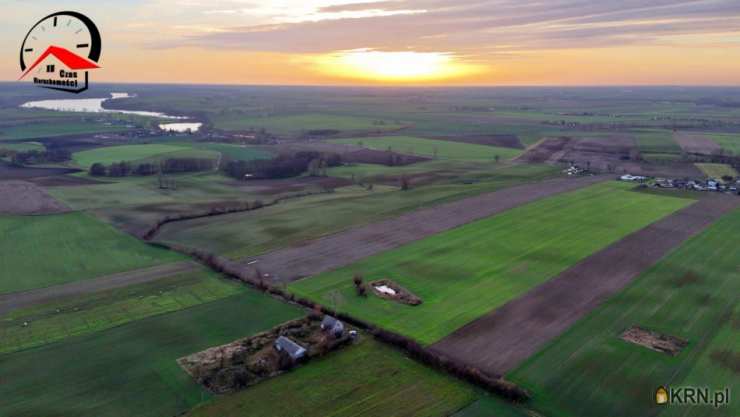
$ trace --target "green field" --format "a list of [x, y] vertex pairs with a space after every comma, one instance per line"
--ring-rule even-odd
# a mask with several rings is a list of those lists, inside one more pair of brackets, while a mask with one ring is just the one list
[[532, 417], [535, 415], [518, 407], [513, 406], [501, 399], [495, 396], [485, 396], [456, 413], [451, 417]]
[[70, 297], [46, 304], [15, 310], [0, 318], [0, 354], [42, 345], [74, 336], [91, 333], [110, 328], [147, 317], [179, 310], [230, 296], [242, 292], [242, 286], [205, 270], [197, 270], [119, 289], [103, 291], [88, 295]]
[[374, 164], [362, 164], [362, 163], [343, 165], [329, 168], [327, 173], [329, 176], [345, 178], [354, 178], [359, 181], [380, 176], [389, 176], [410, 175], [429, 172], [429, 173], [450, 168], [452, 164], [463, 164], [467, 162], [463, 161], [435, 160], [437, 161], [420, 162], [414, 164], [399, 166], [390, 166]]
[[725, 164], [707, 163], [695, 163], [696, 167], [700, 169], [707, 177], [716, 179], [720, 179], [724, 176], [729, 176], [734, 178], [738, 176], [738, 172], [730, 166]]
[[166, 179], [176, 185], [176, 189], [163, 189], [159, 187], [159, 179], [155, 176], [137, 176], [118, 178], [106, 178], [99, 184], [70, 187], [55, 187], [47, 189], [53, 196], [76, 210], [84, 210], [106, 208], [113, 208], [126, 206], [130, 207], [144, 205], [160, 205], [170, 203], [190, 204], [226, 200], [232, 200], [236, 201], [254, 197], [248, 184], [227, 178], [215, 173], [206, 172], [204, 173], [195, 173], [167, 175]]
[[49, 193], [72, 208], [78, 210], [93, 210], [95, 215], [127, 231], [135, 233], [147, 229], [158, 220], [167, 215], [184, 213], [203, 212], [215, 205], [231, 205], [260, 200], [264, 202], [295, 194], [324, 192], [319, 186], [308, 186], [299, 190], [287, 188], [276, 193], [263, 194], [264, 186], [260, 187], [247, 182], [234, 180], [213, 172], [167, 175], [165, 179], [176, 187], [163, 189], [159, 187], [158, 176], [113, 178], [105, 178], [106, 183], [86, 186], [64, 187], [53, 187], [48, 189]]
[[640, 152], [644, 154], [643, 157], [649, 161], [651, 158], [651, 154], [656, 154], [661, 155], [672, 154], [681, 155], [681, 149], [675, 141], [673, 137], [673, 132], [668, 130], [657, 130], [642, 130], [634, 132]]
[[707, 137], [708, 136], [725, 150], [731, 152], [732, 155], [736, 156], [740, 156], [740, 135], [736, 134], [707, 133]]
[[16, 417], [62, 416], [131, 417], [153, 417], [172, 416], [182, 413], [212, 396], [191, 379], [176, 363], [177, 358], [265, 330], [285, 321], [297, 318], [304, 314], [301, 310], [243, 287], [242, 293], [225, 299], [174, 312], [136, 321], [122, 326], [88, 335], [69, 338], [57, 343], [15, 353], [0, 355], [0, 374], [4, 380], [0, 387], [0, 414]]
[[5, 150], [9, 150], [18, 152], [33, 151], [31, 150], [42, 151], [46, 149], [43, 144], [36, 142], [21, 142], [19, 143], [0, 143], [0, 151]]
[[123, 126], [112, 126], [87, 122], [68, 121], [62, 120], [63, 121], [41, 122], [23, 124], [7, 127], [0, 127], [0, 141], [4, 140], [21, 139], [41, 138], [59, 136], [81, 134], [106, 133], [126, 130], [127, 128]]
[[461, 159], [465, 160], [486, 159], [490, 160], [497, 156], [502, 159], [509, 159], [518, 156], [522, 151], [518, 149], [506, 148], [448, 141], [427, 139], [405, 136], [386, 136], [384, 137], [356, 138], [331, 140], [330, 142], [359, 145], [370, 149], [381, 150], [391, 149], [396, 152], [400, 153], [430, 157], [436, 157], [442, 159]]
[[218, 143], [196, 143], [198, 142], [192, 144], [192, 146], [198, 149], [203, 149], [221, 153], [225, 157], [237, 160], [242, 160], [269, 159], [274, 155], [266, 147], [247, 146]]
[[403, 175], [411, 175], [427, 173], [439, 177], [446, 177], [450, 180], [460, 183], [465, 179], [480, 181], [496, 178], [509, 177], [517, 177], [521, 178], [528, 177], [533, 181], [541, 179], [546, 175], [555, 175], [561, 173], [559, 168], [544, 164], [494, 164], [489, 161], [459, 160], [444, 159], [446, 160], [435, 160], [400, 166], [390, 166], [371, 164], [352, 164], [329, 168], [328, 175], [332, 176], [371, 182], [378, 178], [397, 177]]
[[244, 115], [217, 115], [212, 118], [215, 127], [220, 129], [229, 130], [265, 129], [269, 132], [275, 134], [299, 134], [305, 131], [331, 129], [345, 132], [350, 131], [383, 130], [396, 129], [402, 126], [394, 121], [347, 115], [319, 114], [309, 113], [308, 114], [286, 115], [272, 115], [263, 117]]
[[79, 212], [45, 216], [0, 216], [0, 223], [0, 263], [3, 273], [0, 283], [0, 293], [20, 291], [72, 282], [120, 272], [142, 268], [184, 259], [181, 255], [165, 250], [152, 247], [128, 235], [124, 234], [86, 214]]
[[[738, 358], [740, 354], [740, 310], [737, 296], [740, 292], [740, 270], [738, 264], [737, 249], [740, 245], [740, 210], [725, 216], [703, 233], [693, 238], [644, 273], [625, 290], [591, 313], [512, 373], [509, 377], [533, 392], [534, 406], [547, 416], [695, 416], [699, 417], [740, 415], [740, 404], [737, 400], [738, 380]], [[659, 385], [709, 387], [713, 389], [732, 388], [732, 406], [718, 409], [710, 407], [670, 406], [661, 410], [654, 405], [654, 392]], [[659, 332], [688, 340], [688, 346], [675, 357], [622, 341], [618, 336], [631, 325], [639, 325]]]
[[98, 148], [90, 150], [74, 153], [73, 158], [74, 162], [82, 167], [88, 167], [96, 163], [101, 163], [105, 165], [122, 161], [132, 161], [155, 157], [155, 156], [179, 151], [188, 150], [186, 147], [161, 144], [145, 144], [141, 145], [128, 145]]
[[339, 188], [334, 193], [317, 195], [298, 199], [284, 201], [277, 205], [252, 212], [185, 221], [163, 227], [157, 240], [198, 248], [233, 257], [249, 256], [342, 230], [348, 227], [367, 223], [398, 215], [412, 210], [503, 188], [551, 176], [554, 169], [545, 165], [503, 167], [481, 171], [469, 171], [469, 175], [481, 179], [478, 183], [461, 186], [459, 182], [420, 187], [405, 192], [394, 188], [375, 185], [373, 192], [357, 186]]
[[[357, 344], [312, 362], [290, 373], [269, 380], [238, 393], [217, 398], [189, 413], [189, 417], [217, 417], [242, 415], [252, 417], [311, 417], [372, 416], [395, 417], [409, 416], [422, 417], [446, 417], [474, 400], [479, 394], [470, 386], [425, 367], [406, 357], [398, 351], [362, 335], [361, 341]], [[505, 409], [507, 405], [501, 404], [499, 409]]]
[[[463, 325], [529, 290], [594, 252], [692, 202], [688, 200], [630, 192], [630, 184], [608, 182], [531, 203], [457, 228], [360, 261], [352, 265], [327, 273], [295, 282], [288, 287], [291, 291], [352, 315], [414, 338], [425, 344], [433, 343]], [[423, 305], [412, 307], [375, 297], [361, 298], [355, 295], [352, 280], [353, 273], [360, 273], [369, 281], [388, 277], [424, 299]]]

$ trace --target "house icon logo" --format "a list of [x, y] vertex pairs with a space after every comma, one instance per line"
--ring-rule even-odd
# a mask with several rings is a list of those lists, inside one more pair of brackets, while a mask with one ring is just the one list
[[658, 387], [655, 393], [655, 403], [658, 405], [662, 405], [667, 404], [669, 399], [668, 396], [668, 392], [665, 387], [661, 386], [659, 387]]
[[101, 39], [100, 32], [91, 19], [80, 13], [71, 11], [65, 11], [48, 15], [33, 25], [23, 40], [20, 51], [20, 66], [22, 73], [19, 80], [32, 78], [34, 84], [41, 87], [76, 93], [87, 90], [89, 83], [89, 71], [100, 68], [98, 63], [101, 53]]

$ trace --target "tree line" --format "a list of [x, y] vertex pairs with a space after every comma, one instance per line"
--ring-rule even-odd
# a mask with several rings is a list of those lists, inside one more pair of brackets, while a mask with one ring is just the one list
[[324, 154], [314, 151], [302, 151], [292, 154], [283, 154], [271, 159], [262, 159], [245, 161], [241, 160], [230, 160], [223, 163], [223, 172], [228, 176], [238, 179], [274, 179], [296, 177], [306, 172], [313, 176], [324, 176], [328, 167], [341, 166], [342, 160], [338, 154]]
[[123, 161], [106, 165], [99, 163], [93, 163], [89, 169], [89, 175], [94, 176], [120, 177], [133, 176], [148, 176], [160, 174], [166, 174], [192, 172], [206, 171], [215, 169], [215, 160], [204, 158], [169, 158], [156, 163], [141, 163], [135, 165], [127, 161]]
[[36, 164], [51, 163], [59, 163], [71, 160], [71, 152], [66, 149], [50, 149], [48, 150], [11, 151], [10, 156], [12, 164], [20, 166]]

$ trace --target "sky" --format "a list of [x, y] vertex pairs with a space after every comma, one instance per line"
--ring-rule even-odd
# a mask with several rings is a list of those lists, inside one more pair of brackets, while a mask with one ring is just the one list
[[78, 11], [90, 17], [100, 29], [103, 45], [99, 71], [95, 70], [93, 80], [115, 82], [152, 82], [280, 85], [740, 85], [740, 0], [725, 0], [290, 0], [268, 1], [255, 0], [0, 0], [0, 57], [0, 80], [16, 80], [20, 75], [18, 56], [25, 33], [42, 17], [63, 9]]

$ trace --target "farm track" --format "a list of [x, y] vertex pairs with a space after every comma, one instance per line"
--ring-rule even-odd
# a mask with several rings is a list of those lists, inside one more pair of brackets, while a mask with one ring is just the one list
[[257, 272], [270, 275], [264, 277], [266, 281], [274, 283], [286, 283], [344, 266], [359, 260], [403, 245], [507, 210], [539, 199], [574, 190], [606, 180], [611, 177], [601, 176], [593, 177], [565, 178], [518, 186], [450, 203], [405, 214], [395, 218], [348, 230], [313, 240], [298, 246], [282, 249], [260, 256], [229, 262], [229, 268], [238, 270], [242, 275], [256, 276]]
[[515, 368], [549, 342], [563, 333], [573, 324], [609, 298], [624, 288], [644, 271], [686, 240], [702, 231], [724, 214], [740, 207], [740, 199], [721, 195], [706, 195], [699, 201], [630, 235], [585, 259], [562, 273], [503, 306], [469, 323], [430, 347], [433, 351], [452, 357], [464, 363], [495, 375], [502, 375]]
[[66, 284], [20, 292], [0, 294], [0, 317], [14, 310], [48, 302], [61, 298], [86, 294], [154, 281], [161, 278], [194, 270], [200, 267], [197, 263], [190, 261], [179, 262], [156, 266], [149, 268], [134, 270]]

